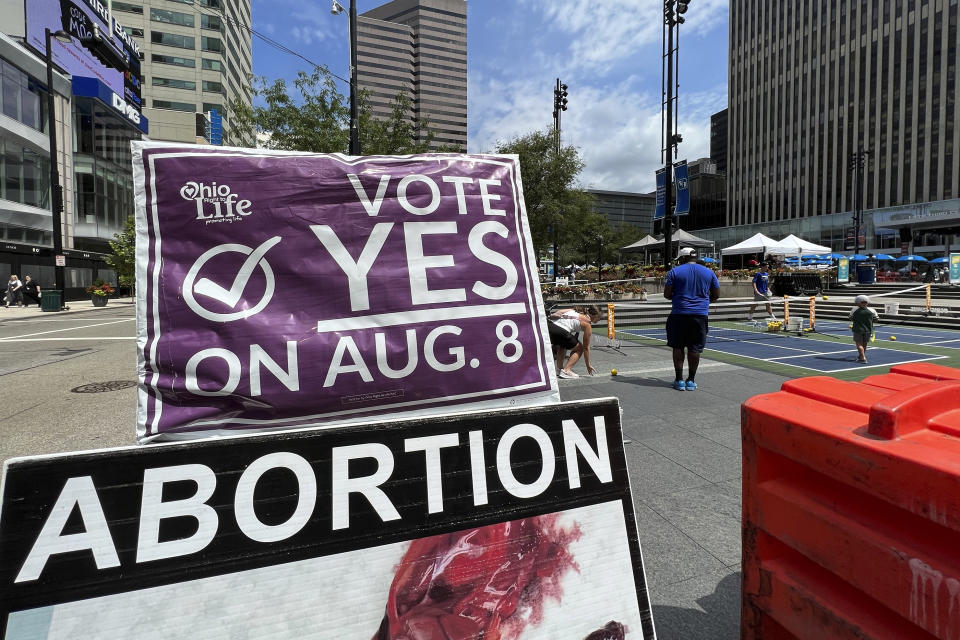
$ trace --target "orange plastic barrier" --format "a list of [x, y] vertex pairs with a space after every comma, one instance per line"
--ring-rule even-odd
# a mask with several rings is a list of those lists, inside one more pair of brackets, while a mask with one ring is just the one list
[[743, 404], [743, 584], [741, 640], [817, 639], [960, 640], [960, 370], [924, 363], [894, 366], [889, 374], [872, 376], [857, 384], [824, 376], [787, 381], [779, 392], [756, 396]]

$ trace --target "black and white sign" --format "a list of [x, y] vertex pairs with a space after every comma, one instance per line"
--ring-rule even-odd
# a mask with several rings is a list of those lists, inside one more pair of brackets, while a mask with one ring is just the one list
[[477, 638], [654, 638], [654, 634], [625, 461], [617, 400], [607, 399], [450, 416], [13, 460], [6, 464], [0, 513], [0, 621], [5, 639], [114, 638]]

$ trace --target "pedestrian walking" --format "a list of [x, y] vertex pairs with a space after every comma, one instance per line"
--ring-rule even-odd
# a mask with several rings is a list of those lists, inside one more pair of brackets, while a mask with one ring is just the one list
[[[671, 311], [666, 322], [667, 343], [673, 350], [673, 360], [675, 371], [674, 390], [696, 390], [695, 377], [702, 352], [705, 347], [708, 330], [709, 303], [720, 298], [719, 282], [715, 273], [707, 267], [696, 263], [697, 253], [693, 248], [682, 248], [678, 257], [679, 264], [668, 272], [664, 286], [664, 297], [672, 301]], [[686, 356], [688, 371], [686, 382], [683, 377], [683, 364]]]
[[22, 283], [16, 274], [11, 274], [8, 280], [6, 295], [6, 307], [15, 306], [22, 306]]
[[[558, 370], [558, 376], [562, 378], [577, 378], [580, 376], [571, 370], [582, 356], [590, 376], [597, 372], [590, 362], [590, 344], [592, 333], [592, 324], [602, 318], [598, 307], [592, 305], [584, 309], [579, 308], [558, 310], [552, 313], [548, 325], [551, 342], [554, 348], [555, 360]], [[564, 365], [563, 361], [568, 348], [571, 352]]]
[[41, 305], [40, 299], [41, 295], [41, 291], [40, 287], [36, 281], [34, 281], [30, 275], [26, 275], [23, 286], [24, 304], [25, 306], [29, 306], [28, 300], [35, 302], [39, 308]]
[[855, 305], [849, 313], [849, 318], [852, 322], [851, 326], [853, 337], [858, 353], [857, 362], [865, 364], [867, 360], [865, 355], [867, 346], [874, 332], [874, 323], [879, 317], [876, 311], [868, 306], [869, 302], [868, 296], [862, 294], [855, 297]]
[[772, 295], [769, 286], [768, 262], [764, 262], [755, 274], [753, 280], [754, 304], [751, 305], [748, 312], [748, 320], [753, 320], [753, 315], [757, 306], [756, 302], [764, 302], [765, 304], [767, 315], [769, 319], [776, 319], [772, 309], [770, 300]]

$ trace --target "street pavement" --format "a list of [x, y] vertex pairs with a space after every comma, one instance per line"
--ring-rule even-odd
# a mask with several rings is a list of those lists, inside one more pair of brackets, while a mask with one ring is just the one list
[[[741, 460], [740, 453], [740, 404], [755, 394], [777, 391], [786, 378], [704, 358], [697, 378], [700, 389], [681, 393], [669, 387], [674, 375], [669, 350], [659, 346], [626, 346], [619, 350], [598, 345], [593, 348], [593, 362], [600, 374], [586, 377], [582, 363], [576, 368], [584, 377], [559, 382], [564, 401], [615, 396], [621, 401], [627, 455], [649, 591], [659, 639], [722, 640], [739, 637]], [[0, 308], [0, 461], [16, 456], [132, 445], [135, 437], [136, 369], [134, 306], [130, 299], [112, 299], [107, 307], [94, 309], [89, 302], [70, 303], [71, 311], [58, 313]]]

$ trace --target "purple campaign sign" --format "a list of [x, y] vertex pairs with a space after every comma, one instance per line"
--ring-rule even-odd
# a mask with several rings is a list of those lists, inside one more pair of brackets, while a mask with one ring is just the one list
[[438, 155], [358, 158], [144, 142], [133, 145], [137, 206], [137, 287], [139, 373], [138, 442], [164, 437], [195, 437], [219, 432], [341, 423], [381, 415], [537, 404], [559, 401], [516, 156]]

